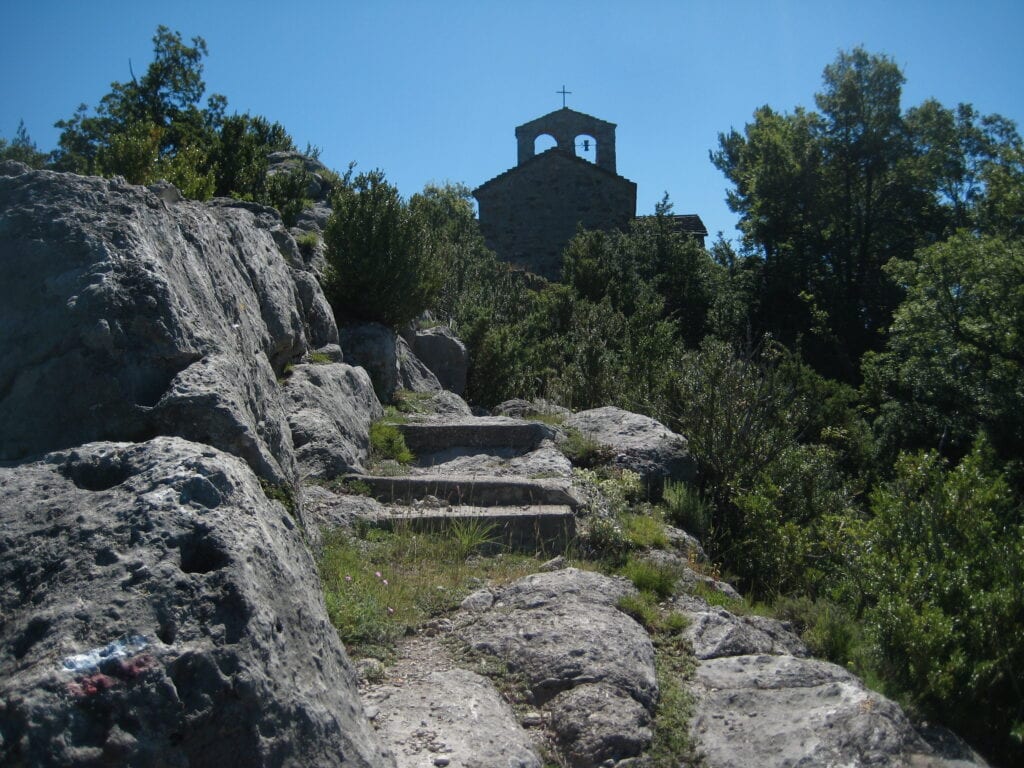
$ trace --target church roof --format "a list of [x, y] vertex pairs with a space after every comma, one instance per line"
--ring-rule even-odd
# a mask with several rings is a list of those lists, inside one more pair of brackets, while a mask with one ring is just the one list
[[541, 116], [516, 127], [517, 134], [523, 130], [530, 130], [537, 124], [542, 123], [546, 123], [554, 118], [575, 116], [605, 127], [615, 128], [617, 124], [600, 119], [588, 114], [577, 111], [567, 107], [564, 107]]
[[696, 234], [707, 236], [708, 232], [705, 225], [699, 215], [695, 214], [686, 214], [684, 215], [673, 215], [672, 218], [676, 227], [687, 233]]
[[561, 158], [567, 161], [578, 163], [596, 172], [609, 177], [622, 180], [635, 185], [632, 181], [618, 174], [598, 166], [594, 163], [564, 151], [557, 147], [552, 147], [547, 150], [526, 160], [485, 182], [473, 190], [474, 197], [478, 191], [480, 191], [513, 176], [528, 166], [542, 161], [546, 162], [556, 158]]

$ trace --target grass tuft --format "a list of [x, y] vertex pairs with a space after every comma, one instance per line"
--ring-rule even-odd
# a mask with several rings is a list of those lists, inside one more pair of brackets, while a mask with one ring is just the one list
[[711, 505], [701, 496], [700, 492], [688, 484], [680, 482], [666, 481], [663, 492], [663, 499], [666, 509], [666, 516], [669, 521], [699, 539], [703, 539], [711, 529]]
[[664, 549], [668, 547], [669, 542], [662, 523], [655, 517], [651, 515], [626, 513], [620, 517], [625, 537], [630, 544], [638, 548], [647, 548]]
[[320, 571], [329, 615], [348, 651], [356, 657], [370, 655], [384, 658], [393, 653], [396, 642], [409, 631], [431, 617], [455, 609], [464, 597], [483, 582], [505, 583], [537, 571], [540, 562], [537, 558], [507, 553], [491, 558], [466, 558], [468, 544], [479, 545], [490, 533], [479, 530], [460, 539], [449, 534], [422, 534], [404, 528], [392, 532], [368, 527], [360, 535], [338, 532], [326, 536], [320, 564]]
[[621, 570], [622, 575], [630, 579], [637, 588], [643, 592], [649, 592], [659, 599], [665, 599], [673, 595], [681, 574], [679, 568], [669, 565], [654, 563], [633, 557], [630, 557]]
[[395, 425], [382, 421], [371, 423], [370, 430], [370, 436], [371, 459], [375, 462], [392, 460], [404, 465], [412, 462], [415, 458], [406, 445], [404, 437]]

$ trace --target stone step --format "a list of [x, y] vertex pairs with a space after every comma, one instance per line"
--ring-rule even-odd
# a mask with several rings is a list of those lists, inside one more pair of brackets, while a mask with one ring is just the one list
[[554, 439], [557, 430], [547, 424], [500, 417], [487, 417], [453, 422], [413, 422], [397, 425], [411, 451], [418, 456], [434, 454], [457, 449], [480, 449], [505, 452], [511, 455], [525, 453], [534, 449], [545, 439]]
[[370, 496], [384, 503], [408, 505], [432, 497], [451, 505], [469, 505], [481, 507], [535, 505], [563, 505], [576, 510], [582, 503], [572, 492], [571, 483], [564, 479], [538, 479], [534, 480], [506, 477], [463, 475], [432, 476], [428, 475], [391, 476], [358, 475], [352, 474], [344, 477], [346, 483], [363, 485]]
[[386, 513], [375, 518], [374, 525], [388, 529], [406, 525], [415, 531], [458, 535], [460, 529], [468, 535], [480, 537], [481, 541], [478, 551], [488, 553], [505, 550], [556, 555], [564, 553], [576, 535], [576, 516], [569, 505], [522, 505], [510, 506], [388, 507]]

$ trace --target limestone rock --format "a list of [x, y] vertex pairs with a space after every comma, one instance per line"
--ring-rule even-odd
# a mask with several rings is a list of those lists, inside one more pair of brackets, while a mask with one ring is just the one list
[[277, 485], [294, 481], [297, 474], [286, 416], [277, 391], [277, 379], [287, 362], [307, 351], [311, 336], [317, 346], [336, 341], [336, 329], [315, 280], [285, 257], [295, 246], [273, 209], [235, 201], [175, 202], [163, 187], [155, 191], [121, 181], [42, 171], [0, 175], [0, 365], [0, 460], [18, 461], [94, 440], [141, 440], [156, 434], [173, 434], [221, 448], [245, 459], [258, 474]]
[[614, 452], [614, 465], [637, 472], [655, 492], [659, 492], [664, 479], [691, 480], [695, 471], [695, 464], [689, 453], [686, 439], [672, 432], [659, 422], [649, 417], [609, 406], [576, 413], [566, 419], [564, 426], [576, 430]]
[[282, 505], [267, 498], [249, 467], [231, 455], [174, 437], [160, 437], [144, 443], [95, 443], [49, 454], [38, 462], [0, 470], [0, 763], [6, 766], [361, 766], [390, 766], [363, 714], [351, 666], [327, 617], [315, 565], [292, 518]]
[[558, 571], [531, 575], [495, 591], [492, 607], [461, 629], [463, 639], [476, 649], [502, 658], [524, 676], [535, 700], [542, 703], [559, 693], [580, 684], [604, 681], [616, 686], [645, 705], [653, 705], [658, 695], [653, 664], [653, 647], [647, 634], [635, 621], [614, 607], [617, 600], [633, 591], [632, 584], [595, 573], [569, 568]]
[[383, 519], [387, 513], [385, 506], [374, 499], [364, 495], [337, 493], [317, 484], [305, 484], [303, 488], [303, 502], [308, 518], [316, 527], [325, 529], [350, 528], [360, 520], [372, 523]]
[[443, 389], [435, 374], [415, 355], [405, 340], [399, 336], [396, 341], [399, 378], [400, 386], [404, 389], [415, 392], [435, 392]]
[[329, 170], [321, 163], [315, 159], [295, 151], [277, 151], [269, 154], [267, 158], [268, 162], [267, 176], [305, 171], [307, 175], [307, 186], [304, 196], [316, 202], [324, 202], [328, 200], [332, 189], [331, 184], [325, 177]]
[[435, 417], [448, 418], [468, 417], [472, 415], [470, 407], [460, 395], [447, 390], [441, 390], [429, 393], [429, 398], [422, 403], [423, 409]]
[[383, 410], [374, 392], [369, 376], [364, 369], [338, 363], [295, 365], [283, 387], [289, 424], [296, 457], [303, 477], [330, 478], [346, 473], [363, 471], [363, 465], [369, 456], [369, 428], [371, 423], [383, 416]]
[[552, 419], [561, 419], [568, 418], [571, 414], [571, 410], [542, 399], [530, 401], [518, 398], [502, 402], [493, 408], [492, 415], [524, 419], [528, 419], [540, 417], [546, 417]]
[[685, 605], [691, 620], [685, 632], [693, 646], [695, 656], [699, 659], [710, 659], [722, 657], [757, 654], [789, 654], [802, 657], [808, 655], [805, 645], [788, 627], [778, 621], [758, 616], [737, 616], [721, 607], [708, 605], [699, 599], [681, 597], [677, 602]]
[[924, 741], [897, 704], [865, 688], [859, 680], [841, 667], [818, 660], [768, 655], [747, 655], [707, 660], [697, 667], [695, 686], [697, 700], [693, 731], [708, 768], [745, 768], [804, 765], [841, 766], [951, 766], [984, 765], [983, 761], [961, 751], [957, 757], [947, 758]]
[[653, 736], [650, 726], [651, 716], [645, 707], [615, 687], [599, 683], [581, 685], [558, 695], [549, 704], [552, 727], [558, 738], [560, 749], [574, 768], [589, 768], [609, 760], [617, 761], [640, 755], [651, 743]]
[[395, 754], [398, 768], [420, 768], [433, 765], [447, 765], [453, 768], [541, 768], [541, 763], [528, 735], [518, 722], [510, 706], [495, 689], [490, 680], [472, 672], [457, 668], [430, 672], [421, 679], [408, 680], [403, 685], [380, 685], [368, 697], [378, 705], [380, 713], [374, 720], [384, 740]]
[[378, 323], [345, 324], [340, 330], [341, 344], [347, 363], [364, 367], [369, 373], [375, 390], [382, 401], [390, 402], [395, 392], [400, 388], [418, 392], [431, 392], [443, 389], [436, 378], [414, 355], [405, 341], [391, 329]]
[[[619, 598], [634, 591], [628, 582], [591, 572], [568, 569], [531, 575], [491, 592], [477, 592], [463, 604], [468, 611], [457, 624], [459, 637], [475, 650], [499, 658], [524, 681], [533, 703], [549, 707], [556, 736], [575, 765], [586, 765], [584, 754], [591, 748], [625, 757], [636, 754], [635, 748], [650, 739], [643, 731], [648, 721], [638, 711], [652, 712], [658, 696], [653, 647], [649, 635], [632, 619], [614, 607]], [[589, 706], [595, 706], [592, 720], [585, 715]]]
[[447, 326], [436, 326], [431, 328], [411, 330], [402, 334], [413, 353], [436, 377], [442, 387], [461, 396], [465, 391], [468, 368], [468, 354], [465, 346]]

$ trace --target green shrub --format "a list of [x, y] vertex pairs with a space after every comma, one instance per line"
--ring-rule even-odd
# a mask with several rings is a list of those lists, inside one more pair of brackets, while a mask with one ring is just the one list
[[401, 199], [396, 188], [387, 183], [381, 170], [360, 175], [337, 190], [333, 198], [334, 211], [324, 234], [327, 264], [324, 290], [337, 316], [379, 322], [395, 327], [405, 325], [423, 312], [436, 297], [443, 278], [442, 264], [430, 247], [421, 223]]
[[627, 539], [618, 518], [601, 517], [595, 516], [589, 522], [583, 542], [586, 548], [588, 556], [606, 560], [613, 564], [620, 564], [624, 562], [631, 545]]
[[640, 591], [649, 592], [662, 600], [673, 595], [680, 577], [680, 569], [674, 566], [656, 563], [634, 557], [630, 557], [621, 571]]
[[711, 527], [711, 505], [703, 497], [697, 489], [686, 483], [668, 480], [665, 484], [663, 491], [663, 499], [666, 509], [666, 517], [672, 524], [681, 528], [700, 540], [707, 534]]
[[627, 541], [633, 546], [639, 548], [654, 548], [663, 549], [668, 546], [668, 538], [663, 525], [660, 520], [650, 514], [626, 514], [621, 517], [622, 528]]
[[294, 490], [288, 486], [275, 484], [263, 478], [259, 478], [260, 484], [265, 496], [269, 499], [280, 502], [291, 516], [295, 517], [297, 506]]
[[280, 172], [267, 175], [264, 190], [258, 197], [259, 202], [272, 206], [278, 210], [285, 225], [290, 227], [295, 225], [299, 215], [304, 209], [313, 206], [313, 201], [305, 196], [310, 182], [310, 174], [303, 168], [297, 168], [286, 172]]
[[864, 597], [864, 620], [869, 637], [876, 646], [875, 660], [883, 680], [923, 714], [952, 728], [985, 751], [1021, 758], [1021, 747], [1011, 735], [1024, 719], [1024, 693], [1020, 686], [1020, 672], [1024, 667], [1024, 635], [1021, 631], [1024, 602], [1024, 529], [1021, 509], [1003, 475], [991, 468], [992, 454], [982, 442], [953, 470], [935, 453], [903, 455], [897, 463], [895, 478], [871, 494], [872, 517], [865, 526], [853, 577]]
[[410, 464], [415, 458], [406, 445], [403, 435], [395, 425], [382, 421], [371, 423], [370, 432], [370, 442], [371, 456], [374, 461], [392, 460], [402, 464]]
[[852, 666], [862, 673], [865, 649], [860, 627], [854, 619], [843, 607], [821, 598], [815, 600], [807, 596], [782, 598], [774, 604], [773, 609], [777, 618], [792, 623], [794, 629], [801, 637], [813, 655], [843, 666]]
[[565, 456], [572, 462], [574, 466], [590, 469], [607, 463], [613, 456], [611, 449], [574, 428], [568, 428], [566, 432], [566, 439], [560, 447]]
[[320, 237], [314, 232], [308, 232], [299, 236], [296, 240], [297, 245], [303, 255], [308, 258], [312, 256], [320, 242]]

